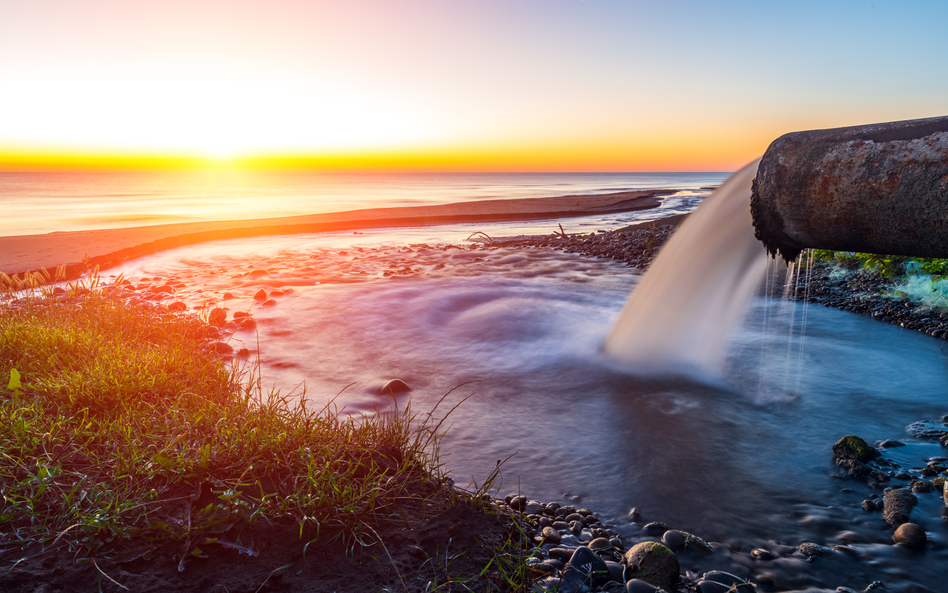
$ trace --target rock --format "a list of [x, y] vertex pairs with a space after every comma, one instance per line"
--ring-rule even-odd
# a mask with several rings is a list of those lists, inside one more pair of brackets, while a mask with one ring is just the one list
[[537, 501], [531, 500], [527, 501], [526, 505], [523, 511], [526, 514], [538, 514], [541, 510], [541, 504]]
[[668, 525], [663, 522], [657, 521], [646, 524], [643, 529], [650, 535], [658, 535], [662, 534], [669, 529]]
[[673, 533], [683, 539], [685, 548], [695, 548], [705, 552], [712, 552], [714, 551], [711, 545], [703, 539], [690, 533], [678, 530], [671, 530], [665, 534]]
[[902, 442], [894, 439], [887, 439], [878, 445], [879, 447], [886, 448], [897, 447], [901, 447], [906, 445]]
[[610, 541], [608, 539], [603, 537], [598, 537], [589, 542], [588, 547], [592, 550], [599, 550], [606, 549], [611, 547]]
[[[411, 389], [405, 382], [399, 379], [393, 379], [388, 381], [378, 389], [379, 395], [389, 395], [409, 392]], [[527, 504], [526, 496], [517, 496], [516, 499], [518, 502], [516, 508], [511, 501], [510, 506], [516, 510], [526, 512]]]
[[233, 294], [229, 292], [226, 292], [222, 294], [222, 300], [230, 300], [234, 298], [235, 298]]
[[562, 560], [565, 562], [569, 560], [572, 556], [575, 550], [569, 548], [555, 547], [549, 550], [548, 553], [551, 558]]
[[824, 547], [812, 542], [803, 542], [798, 548], [799, 552], [808, 559], [810, 559], [821, 556], [828, 550]]
[[913, 523], [904, 523], [895, 530], [893, 537], [894, 543], [905, 545], [909, 547], [924, 547], [927, 542], [927, 537], [925, 531], [920, 525]]
[[547, 517], [540, 517], [538, 521], [538, 523], [541, 528], [544, 527], [552, 527], [552, 520], [551, 520]]
[[552, 527], [544, 527], [541, 532], [541, 536], [547, 543], [552, 544], [557, 544], [561, 542], [561, 537], [558, 531]]
[[174, 312], [178, 312], [187, 310], [187, 306], [184, 302], [178, 301], [170, 303], [167, 307], [168, 311]]
[[267, 292], [263, 289], [259, 289], [254, 295], [254, 300], [258, 300], [263, 301], [267, 299]]
[[[509, 497], [509, 500], [507, 500], [508, 505], [513, 509], [517, 511], [521, 511], [525, 508], [527, 500], [526, 496], [520, 495], [514, 495]], [[380, 388], [380, 393], [386, 393], [388, 392], [382, 391]]]
[[865, 543], [866, 539], [861, 535], [853, 531], [847, 530], [841, 532], [836, 535], [836, 540], [842, 544], [861, 543]]
[[535, 565], [534, 564], [532, 568], [546, 574], [551, 574], [559, 571], [561, 567], [557, 565], [561, 563], [551, 561], [547, 561]]
[[935, 486], [930, 481], [924, 480], [919, 480], [912, 483], [912, 492], [917, 494], [918, 493], [923, 493], [930, 492], [935, 490]]
[[639, 508], [633, 507], [628, 513], [627, 517], [629, 521], [636, 521], [641, 517], [641, 512]]
[[776, 557], [773, 553], [766, 549], [762, 548], [757, 548], [752, 551], [751, 554], [752, 557], [758, 560], [766, 561], [768, 560], [772, 560]]
[[260, 269], [255, 269], [245, 275], [248, 277], [256, 277], [269, 276], [269, 271]]
[[577, 513], [572, 513], [567, 516], [564, 519], [566, 522], [571, 523], [574, 521], [578, 521], [582, 522], [584, 517], [581, 514]]
[[227, 314], [225, 310], [221, 308], [216, 308], [211, 310], [208, 319], [208, 323], [215, 326], [220, 326], [224, 324], [226, 320]]
[[835, 460], [836, 465], [844, 469], [851, 478], [858, 480], [865, 480], [871, 475], [872, 471], [870, 467], [864, 463], [855, 459], [837, 458]]
[[835, 459], [851, 459], [865, 463], [881, 456], [875, 448], [871, 447], [860, 437], [853, 435], [847, 435], [835, 443], [832, 448]]
[[674, 550], [680, 550], [684, 548], [685, 544], [685, 539], [674, 530], [669, 530], [664, 533], [662, 537], [663, 543], [671, 549]]
[[675, 554], [664, 545], [657, 542], [642, 542], [632, 547], [625, 555], [625, 560], [628, 567], [626, 576], [643, 580], [668, 590], [672, 591], [679, 578], [680, 566]]
[[238, 350], [236, 354], [238, 357], [245, 358], [249, 357], [251, 353], [249, 349], [245, 348], [242, 348]]
[[665, 590], [655, 586], [651, 583], [647, 583], [641, 579], [632, 579], [625, 584], [625, 589], [626, 593], [665, 593]]
[[662, 589], [643, 580], [639, 579], [631, 579], [626, 584], [626, 593], [665, 593]]
[[233, 313], [232, 317], [236, 320], [243, 318], [248, 318], [252, 316], [247, 312], [243, 311], [238, 311]]
[[579, 536], [582, 531], [583, 527], [583, 522], [575, 520], [569, 523], [569, 528], [575, 536]]
[[558, 520], [553, 522], [553, 528], [559, 531], [565, 531], [571, 529], [569, 524], [563, 521]]
[[245, 317], [240, 319], [238, 324], [239, 328], [243, 330], [247, 330], [252, 329], [256, 327], [256, 322], [253, 318], [249, 317]]
[[581, 546], [575, 550], [567, 565], [562, 577], [563, 584], [570, 583], [575, 586], [577, 591], [587, 588], [592, 588], [609, 582], [610, 578], [608, 568], [602, 559], [587, 547]]
[[727, 593], [731, 590], [730, 586], [713, 581], [701, 580], [696, 585], [695, 589], [696, 593]]
[[624, 567], [620, 564], [616, 562], [606, 560], [605, 563], [609, 572], [610, 581], [618, 583], [624, 582], [624, 578], [623, 575], [624, 571]]
[[218, 354], [228, 354], [233, 352], [233, 348], [229, 344], [222, 342], [214, 342], [211, 347]]
[[907, 522], [912, 509], [917, 503], [917, 499], [911, 491], [904, 489], [893, 489], [885, 492], [883, 506], [883, 516], [885, 520], [890, 526], [895, 527]]
[[267, 299], [260, 305], [263, 306], [273, 306], [277, 304], [277, 301], [273, 299]]

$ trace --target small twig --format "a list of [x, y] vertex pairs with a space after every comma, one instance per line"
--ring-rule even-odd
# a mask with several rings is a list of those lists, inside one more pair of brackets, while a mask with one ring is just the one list
[[260, 586], [254, 593], [258, 593], [262, 589], [269, 579], [274, 574], [279, 571], [290, 567], [294, 564], [291, 562], [275, 569], [271, 572]]
[[[103, 576], [121, 588], [127, 591], [129, 590], [127, 587], [119, 583], [113, 579], [103, 571], [98, 566], [94, 558], [93, 557], [92, 561], [95, 567], [99, 572]], [[101, 586], [100, 589], [101, 591]]]
[[465, 240], [467, 241], [471, 241], [473, 237], [478, 236], [478, 235], [483, 237], [486, 238], [487, 242], [491, 244], [493, 243], [493, 239], [490, 237], [485, 233], [480, 231], [477, 231], [473, 233]]
[[364, 525], [364, 527], [373, 533], [385, 552], [393, 566], [394, 569], [403, 587], [407, 593], [409, 590], [406, 583], [404, 579], [400, 573], [394, 560], [388, 551], [387, 548], [381, 538], [377, 533], [372, 527], [368, 525]]
[[[559, 233], [564, 239], [568, 238], [568, 237], [563, 228], [561, 223], [559, 224], [558, 224], [560, 231], [560, 233]], [[554, 234], [558, 234], [555, 232], [554, 230]]]

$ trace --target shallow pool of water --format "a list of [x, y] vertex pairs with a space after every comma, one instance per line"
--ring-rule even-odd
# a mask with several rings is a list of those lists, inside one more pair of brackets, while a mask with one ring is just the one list
[[[424, 413], [454, 388], [440, 410], [472, 396], [451, 414], [442, 457], [459, 486], [483, 481], [498, 460], [514, 454], [503, 467], [503, 493], [519, 491], [541, 501], [569, 502], [594, 509], [628, 539], [642, 538], [641, 524], [625, 520], [631, 507], [640, 508], [643, 522], [656, 520], [722, 544], [713, 555], [682, 560], [687, 569], [728, 568], [775, 585], [779, 590], [848, 586], [858, 590], [883, 579], [889, 591], [940, 591], [943, 585], [948, 529], [937, 493], [922, 494], [912, 518], [927, 530], [932, 543], [921, 553], [894, 547], [880, 513], [863, 512], [860, 502], [879, 490], [841, 477], [831, 460], [831, 445], [845, 434], [858, 434], [871, 443], [897, 437], [910, 445], [885, 454], [910, 469], [946, 452], [939, 444], [908, 438], [907, 424], [947, 413], [948, 353], [941, 350], [945, 342], [849, 313], [759, 296], [731, 344], [723, 376], [705, 379], [656, 377], [625, 369], [603, 357], [600, 346], [638, 277], [621, 264], [538, 249], [460, 249], [444, 245], [429, 228], [427, 239], [377, 241], [356, 235], [334, 243], [323, 235], [209, 244], [142, 258], [119, 269], [132, 278], [175, 278], [187, 286], [177, 295], [193, 306], [208, 301], [254, 314], [258, 332], [238, 331], [234, 340], [260, 355], [265, 383], [286, 392], [304, 383], [309, 405], [322, 406], [331, 399], [347, 413], [357, 414], [407, 406]], [[810, 540], [830, 547], [856, 532], [855, 558], [837, 551], [810, 563], [790, 554], [767, 564], [750, 560], [749, 551], [761, 546], [775, 551]], [[392, 377], [404, 380], [413, 391], [395, 398], [378, 394], [378, 386]], [[251, 297], [258, 289], [287, 291], [264, 308]]]

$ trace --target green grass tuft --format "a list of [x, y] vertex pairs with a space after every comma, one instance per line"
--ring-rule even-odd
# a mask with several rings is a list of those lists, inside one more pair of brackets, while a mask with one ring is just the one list
[[437, 458], [440, 424], [429, 414], [419, 419], [408, 409], [356, 419], [345, 418], [328, 408], [316, 412], [275, 393], [262, 394], [253, 372], [227, 364], [209, 348], [205, 321], [194, 316], [160, 313], [146, 306], [130, 306], [113, 289], [94, 286], [74, 287], [61, 296], [10, 298], [0, 311], [0, 441], [0, 547], [38, 550], [62, 545], [81, 554], [123, 559], [148, 555], [157, 545], [179, 543], [182, 566], [209, 545], [236, 546], [226, 535], [235, 524], [262, 517], [294, 516], [300, 524], [300, 536], [332, 532], [357, 538], [382, 519], [396, 521], [403, 501], [440, 487], [444, 480]]

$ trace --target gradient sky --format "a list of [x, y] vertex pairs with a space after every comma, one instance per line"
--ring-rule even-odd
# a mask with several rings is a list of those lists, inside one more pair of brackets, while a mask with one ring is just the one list
[[772, 139], [788, 131], [948, 115], [948, 1], [808, 1], [610, 0], [298, 0], [163, 0], [157, 3], [122, 0], [3, 0], [0, 6], [0, 164], [7, 168], [72, 155], [298, 156], [305, 164], [444, 170], [734, 170], [762, 153]]

